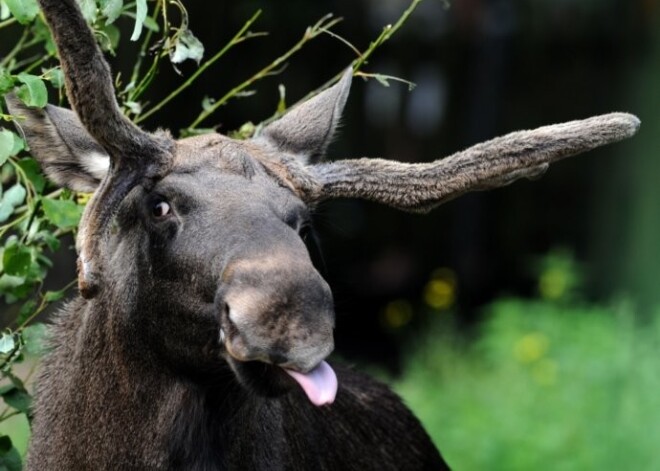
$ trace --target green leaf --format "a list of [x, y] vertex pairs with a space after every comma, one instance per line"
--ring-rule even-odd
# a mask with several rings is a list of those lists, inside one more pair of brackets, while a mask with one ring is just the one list
[[104, 50], [111, 51], [113, 54], [119, 43], [121, 34], [119, 28], [116, 26], [111, 24], [109, 25], [104, 25], [101, 36], [101, 45]]
[[22, 245], [17, 244], [5, 248], [3, 255], [3, 269], [6, 274], [12, 276], [23, 277], [27, 275], [32, 263], [32, 253], [30, 249]]
[[14, 135], [11, 131], [4, 129], [0, 129], [0, 165], [3, 165], [12, 154], [13, 156], [14, 142]]
[[4, 435], [0, 436], [0, 454], [4, 454], [11, 450], [12, 446], [13, 446], [10, 437], [6, 436], [7, 435]]
[[42, 356], [46, 352], [47, 348], [46, 342], [48, 330], [45, 324], [41, 323], [37, 323], [26, 327], [22, 333], [25, 345], [25, 350], [27, 354], [38, 356]]
[[106, 17], [106, 25], [113, 23], [121, 14], [123, 6], [123, 0], [100, 0], [99, 2], [102, 14]]
[[2, 394], [2, 396], [6, 404], [15, 409], [23, 413], [27, 414], [30, 412], [30, 408], [32, 400], [31, 396], [25, 391], [15, 387]]
[[0, 94], [3, 94], [9, 91], [13, 88], [15, 81], [14, 77], [5, 69], [3, 67], [0, 71]]
[[14, 133], [14, 145], [12, 150], [11, 153], [12, 156], [16, 155], [25, 148], [25, 143], [23, 139], [18, 136]]
[[41, 172], [39, 165], [36, 160], [30, 158], [26, 158], [19, 161], [18, 165], [24, 172], [27, 178], [32, 184], [37, 192], [41, 193], [45, 187], [46, 183], [46, 179]]
[[31, 74], [21, 73], [17, 77], [20, 82], [24, 84], [18, 90], [16, 94], [21, 101], [28, 106], [43, 108], [47, 103], [48, 96], [46, 87], [43, 81], [40, 77]]
[[94, 0], [77, 0], [78, 5], [79, 5], [84, 18], [89, 23], [93, 23], [96, 19], [97, 14], [96, 1]]
[[123, 103], [133, 114], [138, 115], [142, 112], [142, 107], [141, 103], [134, 101], [127, 101]]
[[17, 449], [13, 445], [11, 439], [9, 436], [4, 435], [0, 437], [0, 470], [5, 471], [21, 471], [22, 467], [20, 454]]
[[60, 67], [57, 67], [50, 69], [46, 72], [44, 76], [45, 80], [51, 81], [52, 86], [58, 89], [64, 87], [64, 75]]
[[30, 23], [37, 15], [39, 11], [37, 0], [4, 0], [5, 3], [14, 17], [16, 18], [18, 22], [24, 25]]
[[35, 299], [30, 299], [23, 304], [16, 319], [17, 324], [21, 325], [33, 314], [37, 307], [37, 303]]
[[277, 107], [277, 113], [281, 114], [285, 112], [287, 108], [286, 101], [286, 90], [285, 85], [281, 84], [278, 86], [279, 98], [279, 99]]
[[174, 50], [170, 52], [170, 59], [172, 63], [180, 63], [188, 59], [193, 60], [199, 64], [204, 54], [204, 45], [193, 34], [189, 29], [184, 29], [176, 38], [174, 44]]
[[205, 96], [202, 101], [201, 105], [203, 110], [206, 111], [210, 111], [215, 103], [215, 99], [211, 97]]
[[48, 247], [53, 253], [59, 250], [61, 244], [58, 238], [54, 236], [51, 232], [47, 231], [40, 231], [37, 236], [37, 239], [42, 240]]
[[66, 292], [66, 290], [61, 290], [57, 291], [49, 291], [44, 294], [44, 297], [45, 301], [50, 302], [48, 303], [57, 301], [61, 299], [65, 296]]
[[141, 34], [143, 26], [147, 16], [147, 0], [137, 0], [136, 5], [136, 16], [134, 29], [133, 33], [131, 37], [131, 41], [137, 41]]
[[45, 198], [41, 200], [45, 216], [50, 222], [59, 228], [64, 229], [68, 229], [77, 226], [83, 211], [83, 207], [78, 205], [74, 202], [69, 200], [56, 200]]
[[5, 3], [1, 0], [0, 1], [0, 20], [4, 20], [3, 21], [8, 19], [11, 13]]
[[6, 221], [10, 218], [13, 213], [14, 209], [14, 206], [6, 201], [2, 200], [1, 202], [0, 200], [0, 223], [2, 223]]
[[14, 208], [24, 203], [27, 192], [24, 187], [17, 183], [4, 193], [2, 200], [3, 204], [5, 202], [10, 205]]
[[388, 80], [389, 77], [379, 74], [375, 74], [374, 77], [377, 81], [383, 85], [383, 86], [388, 87], [390, 86], [390, 84]]
[[20, 277], [3, 274], [0, 278], [0, 292], [6, 292], [20, 287], [24, 285], [25, 281], [25, 277]]
[[3, 332], [0, 338], [0, 354], [5, 354], [9, 353], [15, 349], [16, 343], [13, 334], [7, 333], [8, 332]]
[[20, 454], [14, 446], [10, 451], [4, 454], [0, 455], [0, 469], [3, 471], [22, 471], [22, 463], [21, 459]]
[[148, 16], [147, 15], [144, 22], [144, 26], [148, 29], [156, 33], [160, 32], [160, 27], [158, 23], [152, 18]]
[[9, 218], [13, 213], [15, 208], [24, 202], [26, 194], [26, 190], [18, 183], [5, 192], [0, 203], [0, 222], [3, 222]]

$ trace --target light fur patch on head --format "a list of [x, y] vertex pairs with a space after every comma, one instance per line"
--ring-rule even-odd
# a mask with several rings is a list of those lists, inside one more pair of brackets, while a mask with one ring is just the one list
[[101, 180], [106, 176], [110, 166], [110, 160], [107, 154], [96, 151], [91, 151], [81, 156], [80, 162], [86, 171], [96, 179]]

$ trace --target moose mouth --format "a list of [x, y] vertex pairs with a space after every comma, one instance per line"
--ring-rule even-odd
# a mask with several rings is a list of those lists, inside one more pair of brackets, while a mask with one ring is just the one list
[[232, 356], [229, 349], [226, 349], [228, 363], [236, 375], [240, 383], [248, 389], [264, 396], [271, 397], [287, 393], [297, 384], [305, 394], [310, 402], [316, 406], [330, 405], [334, 402], [338, 388], [337, 376], [332, 367], [325, 361], [321, 361], [318, 365], [308, 372], [302, 372], [259, 361], [243, 361]]

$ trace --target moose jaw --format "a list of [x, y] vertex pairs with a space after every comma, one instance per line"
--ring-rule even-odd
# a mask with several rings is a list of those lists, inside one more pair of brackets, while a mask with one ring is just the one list
[[616, 113], [506, 135], [434, 162], [415, 164], [368, 158], [324, 162], [325, 153], [347, 99], [352, 77], [351, 69], [331, 88], [300, 105], [247, 141], [237, 141], [214, 133], [176, 141], [166, 132], [148, 133], [122, 116], [114, 94], [112, 75], [74, 0], [39, 0], [57, 45], [72, 111], [52, 106], [32, 110], [10, 96], [7, 103], [35, 156], [54, 183], [76, 190], [95, 192], [82, 218], [77, 241], [80, 297], [65, 307], [55, 320], [51, 336], [52, 350], [45, 360], [37, 387], [33, 436], [28, 455], [27, 470], [78, 469], [446, 469], [446, 465], [417, 419], [388, 388], [364, 375], [324, 361], [333, 349], [334, 310], [330, 288], [313, 266], [300, 234], [314, 205], [331, 198], [363, 198], [408, 211], [425, 212], [466, 192], [503, 186], [523, 177], [537, 177], [553, 162], [634, 135], [640, 123], [632, 114]]

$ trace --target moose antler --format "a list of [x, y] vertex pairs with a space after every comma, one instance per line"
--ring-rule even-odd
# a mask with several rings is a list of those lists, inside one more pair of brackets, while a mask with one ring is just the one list
[[43, 13], [55, 39], [64, 73], [67, 96], [82, 124], [91, 135], [110, 156], [110, 171], [95, 194], [84, 215], [78, 240], [80, 278], [79, 283], [81, 293], [89, 299], [98, 291], [99, 277], [95, 262], [106, 225], [113, 215], [119, 202], [136, 184], [145, 179], [154, 179], [166, 172], [171, 163], [173, 142], [166, 133], [154, 135], [143, 131], [122, 115], [116, 99], [110, 70], [90, 30], [74, 0], [39, 0]]
[[503, 186], [523, 177], [532, 178], [544, 172], [550, 163], [611, 143], [633, 136], [641, 125], [639, 119], [633, 115], [625, 113], [612, 113], [583, 120], [541, 127], [533, 130], [515, 132], [474, 146], [446, 158], [423, 164], [411, 164], [372, 158], [336, 161], [307, 167], [314, 177], [302, 191], [308, 200], [317, 201], [340, 197], [361, 198], [383, 203], [404, 210], [415, 212], [426, 212], [439, 205], [469, 191], [482, 190]]

